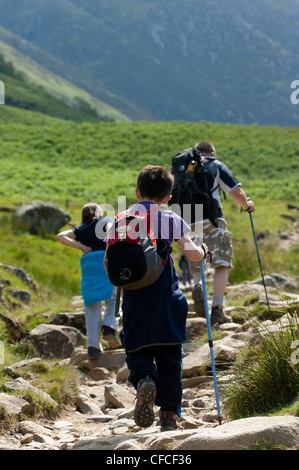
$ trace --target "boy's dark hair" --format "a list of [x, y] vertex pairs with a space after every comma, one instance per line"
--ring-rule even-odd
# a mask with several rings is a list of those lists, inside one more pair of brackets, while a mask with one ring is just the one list
[[174, 180], [173, 176], [168, 169], [162, 166], [158, 166], [148, 165], [142, 169], [139, 173], [137, 180], [137, 187], [142, 197], [146, 197], [150, 199], [158, 202], [163, 200], [163, 198], [171, 194], [173, 188]]
[[82, 216], [81, 214], [82, 219], [81, 223], [82, 225], [93, 221], [93, 220], [98, 218], [102, 216], [102, 211], [101, 207], [97, 204], [93, 202], [90, 202], [83, 206], [82, 211]]
[[215, 149], [212, 143], [208, 141], [201, 141], [197, 143], [196, 142], [195, 148], [201, 152], [206, 155], [210, 155], [216, 153], [215, 150]]

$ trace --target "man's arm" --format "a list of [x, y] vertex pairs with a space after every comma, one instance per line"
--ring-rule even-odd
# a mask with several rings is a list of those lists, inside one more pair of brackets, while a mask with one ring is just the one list
[[238, 186], [233, 189], [229, 193], [233, 198], [237, 204], [241, 206], [244, 211], [248, 210], [249, 212], [253, 212], [256, 210], [253, 201], [247, 198], [246, 194], [240, 186]]

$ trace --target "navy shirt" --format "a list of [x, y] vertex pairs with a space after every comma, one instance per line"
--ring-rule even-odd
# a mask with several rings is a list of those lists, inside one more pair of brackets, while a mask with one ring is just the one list
[[105, 227], [107, 223], [113, 223], [112, 219], [108, 217], [103, 217], [93, 220], [93, 221], [75, 228], [74, 230], [76, 240], [87, 246], [91, 247], [93, 251], [101, 251], [106, 250], [106, 243], [103, 241], [105, 237]]
[[[220, 193], [221, 188], [225, 193], [229, 193], [236, 187], [242, 184], [236, 179], [231, 171], [225, 164], [218, 160], [210, 157], [203, 157], [203, 161], [208, 162], [208, 167], [212, 174], [208, 174], [208, 183], [211, 188], [212, 192], [212, 196], [217, 202], [217, 217], [223, 218], [221, 198]], [[204, 211], [203, 218], [208, 218]]]

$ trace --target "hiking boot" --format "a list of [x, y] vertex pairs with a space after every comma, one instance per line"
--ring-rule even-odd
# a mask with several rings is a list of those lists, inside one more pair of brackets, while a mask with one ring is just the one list
[[196, 284], [193, 289], [192, 294], [192, 298], [194, 302], [194, 309], [197, 316], [206, 318], [205, 317], [205, 312], [204, 297], [201, 285], [200, 284]]
[[91, 347], [93, 346], [89, 347], [88, 348], [88, 357], [90, 360], [94, 360], [98, 359], [99, 355], [100, 357], [101, 351], [95, 347]]
[[164, 411], [160, 410], [159, 415], [160, 423], [162, 432], [167, 431], [173, 431], [179, 429], [183, 429], [182, 426], [177, 423], [177, 416], [174, 412], [170, 411]]
[[228, 323], [232, 322], [232, 318], [230, 316], [226, 315], [224, 311], [222, 306], [213, 306], [212, 308], [210, 320], [211, 320], [211, 325], [213, 325], [217, 323]]
[[138, 381], [137, 388], [137, 395], [136, 397], [137, 401], [134, 412], [134, 419], [136, 424], [141, 427], [148, 427], [152, 425], [155, 419], [155, 415], [153, 410], [154, 402], [156, 395], [156, 389], [154, 381], [148, 376], [145, 378]]
[[113, 348], [117, 348], [121, 346], [121, 344], [119, 340], [117, 338], [115, 334], [116, 334], [116, 331], [110, 327], [106, 326], [104, 326], [102, 327], [103, 335], [103, 340], [104, 340], [108, 343], [109, 347]]

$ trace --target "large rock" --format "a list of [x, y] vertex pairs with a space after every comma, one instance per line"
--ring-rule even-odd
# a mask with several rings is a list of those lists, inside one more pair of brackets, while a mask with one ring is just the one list
[[135, 397], [135, 392], [134, 394], [125, 387], [117, 384], [112, 384], [105, 387], [105, 399], [106, 403], [110, 403], [116, 408], [129, 408], [133, 406], [134, 401]]
[[3, 413], [11, 417], [15, 416], [16, 417], [22, 414], [26, 411], [29, 406], [28, 402], [22, 398], [15, 396], [9, 395], [5, 393], [0, 393], [0, 408], [1, 412], [0, 417], [1, 415], [3, 418]]
[[84, 414], [90, 414], [101, 415], [103, 414], [99, 405], [84, 391], [80, 391], [76, 398], [76, 404], [77, 410]]
[[55, 408], [59, 407], [58, 406], [58, 405], [54, 399], [47, 393], [34, 386], [29, 382], [21, 377], [20, 377], [11, 382], [7, 382], [1, 387], [4, 389], [13, 392], [19, 392], [17, 391], [23, 392], [30, 391], [36, 395], [37, 395], [43, 400], [47, 402], [53, 406]]
[[16, 210], [15, 217], [15, 222], [17, 226], [32, 234], [36, 234], [41, 231], [45, 231], [51, 233], [57, 233], [62, 226], [66, 225], [71, 219], [70, 215], [51, 202], [37, 201], [31, 201], [21, 206]]
[[271, 445], [282, 446], [291, 448], [298, 444], [299, 430], [299, 418], [291, 416], [278, 416], [276, 417], [260, 417], [237, 420], [217, 427], [192, 429], [166, 432], [160, 433], [154, 431], [150, 433], [151, 428], [129, 435], [118, 437], [120, 436], [98, 439], [89, 439], [79, 440], [72, 448], [72, 450], [114, 450], [122, 448], [125, 444], [127, 449], [154, 450], [160, 450], [166, 445], [174, 452], [197, 450], [245, 450], [258, 449], [258, 445], [268, 445], [271, 449]]
[[[242, 336], [242, 334], [228, 334], [224, 339], [213, 341], [213, 350], [215, 362], [233, 362], [238, 356], [242, 348], [246, 347], [246, 335]], [[209, 344], [207, 343], [194, 352], [186, 356], [183, 360], [183, 369], [182, 373], [183, 377], [190, 377], [195, 376], [204, 372], [206, 367], [210, 365], [211, 361], [211, 357]]]
[[0, 318], [5, 324], [9, 334], [10, 338], [11, 341], [14, 342], [18, 341], [24, 337], [25, 336], [25, 332], [18, 318], [12, 318], [5, 315], [0, 312]]
[[124, 365], [126, 356], [124, 349], [110, 350], [105, 351], [95, 360], [89, 360], [88, 358], [87, 349], [76, 348], [74, 351], [70, 359], [70, 364], [77, 367], [79, 370], [86, 371], [100, 367], [110, 370], [125, 366]]
[[41, 324], [29, 332], [27, 339], [32, 342], [41, 356], [51, 358], [51, 357], [60, 358], [69, 358], [72, 354], [76, 347], [77, 347], [85, 343], [85, 336], [77, 329], [72, 327], [47, 324]]
[[[11, 273], [17, 277], [29, 287], [33, 289], [36, 293], [38, 289], [37, 286], [35, 282], [29, 274], [22, 268], [17, 267], [13, 266], [5, 265], [1, 263], [0, 264], [0, 268], [1, 268]], [[9, 281], [6, 280], [7, 283], [10, 284]]]
[[70, 326], [79, 329], [85, 336], [86, 334], [86, 328], [85, 313], [83, 312], [60, 312], [51, 322], [51, 324], [67, 326]]
[[292, 416], [279, 416], [275, 417], [256, 417], [238, 420], [230, 422], [216, 428], [203, 430], [191, 436], [172, 449], [174, 450], [252, 450], [262, 444], [271, 447], [271, 445], [292, 447], [298, 443], [299, 431], [299, 418]]

